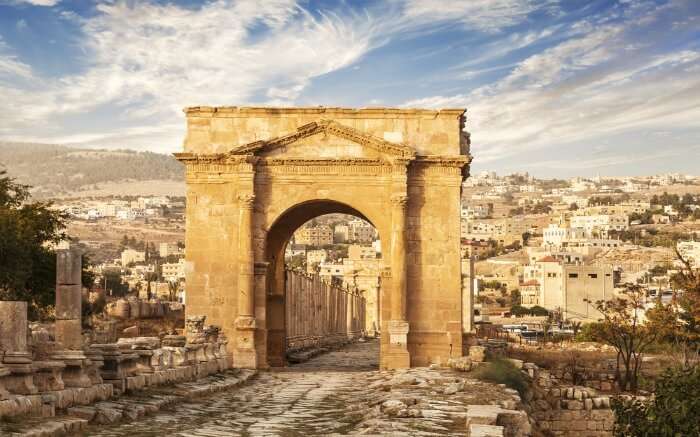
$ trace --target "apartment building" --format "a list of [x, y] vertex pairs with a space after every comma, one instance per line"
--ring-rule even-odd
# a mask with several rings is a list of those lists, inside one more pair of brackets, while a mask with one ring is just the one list
[[306, 260], [307, 268], [316, 265], [320, 264], [326, 261], [328, 257], [328, 252], [323, 249], [317, 249], [315, 250], [308, 250], [306, 253]]
[[175, 263], [164, 263], [161, 267], [162, 275], [165, 280], [169, 282], [176, 282], [180, 280], [185, 279], [185, 258], [181, 258]]
[[576, 215], [570, 218], [570, 226], [573, 228], [583, 228], [589, 236], [607, 237], [611, 231], [623, 231], [629, 229], [629, 219], [627, 215], [623, 214], [599, 214], [595, 215]]
[[333, 244], [333, 230], [328, 226], [305, 226], [296, 232], [294, 237], [297, 244], [301, 244], [319, 247], [321, 246]]
[[614, 279], [612, 265], [596, 266], [580, 264], [564, 264], [550, 255], [524, 267], [523, 272], [523, 279], [520, 289], [523, 306], [541, 306], [551, 311], [561, 311], [564, 318], [585, 321], [596, 321], [600, 316], [591, 303], [601, 300], [608, 300], [614, 296]]
[[365, 221], [361, 219], [355, 219], [348, 222], [348, 237], [347, 241], [351, 242], [366, 243], [371, 243], [376, 237], [376, 230], [372, 225]]

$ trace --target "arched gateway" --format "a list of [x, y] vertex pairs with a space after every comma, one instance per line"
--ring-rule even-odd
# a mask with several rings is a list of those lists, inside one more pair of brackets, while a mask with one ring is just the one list
[[371, 109], [194, 107], [186, 109], [188, 128], [183, 151], [175, 156], [186, 165], [187, 199], [186, 243], [187, 315], [206, 315], [209, 323], [220, 325], [233, 343], [233, 366], [261, 368], [285, 364], [284, 249], [293, 232], [307, 220], [328, 213], [349, 213], [370, 221], [380, 233], [385, 267], [381, 279], [381, 368], [401, 368], [443, 361], [462, 354], [462, 309], [460, 246], [460, 184], [469, 171], [468, 136], [463, 133], [464, 110]]

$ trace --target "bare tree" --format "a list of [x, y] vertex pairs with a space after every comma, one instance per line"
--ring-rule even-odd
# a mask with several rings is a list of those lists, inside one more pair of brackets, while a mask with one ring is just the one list
[[[636, 391], [638, 387], [638, 379], [643, 355], [651, 345], [655, 343], [660, 336], [660, 331], [653, 323], [646, 320], [643, 316], [645, 312], [646, 292], [642, 287], [636, 284], [625, 284], [625, 288], [621, 295], [610, 300], [594, 302], [594, 306], [603, 316], [597, 335], [599, 339], [613, 347], [617, 352], [617, 378], [622, 390]], [[659, 308], [660, 312], [664, 308]]]

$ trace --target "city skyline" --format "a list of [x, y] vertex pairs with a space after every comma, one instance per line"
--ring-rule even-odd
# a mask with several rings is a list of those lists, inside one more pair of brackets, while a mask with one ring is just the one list
[[0, 2], [0, 96], [13, 105], [0, 116], [0, 139], [169, 152], [180, 151], [185, 124], [181, 108], [194, 105], [465, 107], [468, 111], [467, 129], [472, 133], [473, 173], [491, 169], [501, 174], [526, 170], [537, 177], [618, 176], [674, 172], [694, 174], [700, 151], [700, 25], [700, 4], [690, 1], [593, 1], [577, 7], [568, 2], [511, 0], [479, 1], [296, 2], [280, 0], [258, 5], [254, 2], [76, 2], [52, 0], [4, 0]]

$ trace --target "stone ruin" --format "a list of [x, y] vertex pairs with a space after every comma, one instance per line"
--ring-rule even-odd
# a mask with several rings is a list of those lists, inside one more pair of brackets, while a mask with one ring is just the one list
[[0, 301], [0, 418], [25, 415], [50, 417], [59, 412], [112, 398], [121, 394], [151, 386], [182, 381], [189, 381], [231, 368], [231, 356], [227, 349], [228, 341], [216, 326], [205, 326], [205, 317], [192, 316], [186, 321], [186, 335], [166, 335], [161, 338], [155, 337], [120, 338], [116, 343], [100, 343], [89, 340], [95, 335], [84, 335], [82, 331], [82, 255], [74, 250], [58, 250], [57, 254], [56, 321], [52, 331], [39, 324], [27, 324], [27, 302]]

